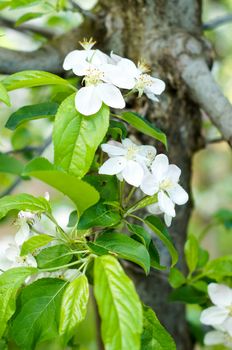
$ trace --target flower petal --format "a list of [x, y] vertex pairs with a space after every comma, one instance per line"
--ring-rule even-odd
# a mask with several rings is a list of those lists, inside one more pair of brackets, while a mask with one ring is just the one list
[[135, 81], [134, 77], [130, 75], [123, 69], [118, 66], [116, 66], [112, 64], [107, 64], [102, 67], [103, 73], [104, 71], [104, 76], [103, 80], [106, 82], [110, 83], [120, 88], [127, 89], [132, 89], [135, 85]]
[[168, 168], [167, 175], [167, 176], [172, 182], [177, 183], [179, 180], [181, 173], [181, 169], [177, 166], [173, 164], [170, 164]]
[[86, 115], [90, 115], [94, 114], [100, 110], [102, 103], [101, 99], [97, 95], [95, 86], [88, 86], [80, 89], [77, 93], [75, 99], [75, 105], [77, 109], [81, 114]]
[[156, 95], [151, 92], [150, 93], [150, 89], [149, 92], [147, 88], [146, 89], [145, 87], [144, 92], [148, 98], [155, 102], [159, 102], [159, 100], [156, 96]]
[[172, 216], [170, 216], [165, 213], [164, 216], [164, 220], [167, 227], [170, 227], [172, 222]]
[[90, 63], [85, 60], [84, 60], [80, 62], [73, 67], [73, 73], [78, 76], [83, 76], [88, 74], [89, 67], [90, 68], [93, 66]]
[[175, 208], [174, 204], [170, 198], [162, 191], [161, 190], [158, 194], [158, 200], [159, 206], [162, 211], [168, 215], [172, 217], [175, 217]]
[[144, 177], [140, 186], [140, 189], [146, 194], [150, 196], [151, 196], [158, 192], [159, 188], [159, 184], [156, 181], [156, 179], [153, 174], [149, 174]]
[[167, 190], [168, 193], [173, 202], [179, 205], [181, 205], [185, 204], [188, 200], [189, 197], [187, 192], [178, 184], [175, 185], [175, 186], [170, 189]]
[[204, 344], [207, 345], [214, 345], [223, 344], [225, 339], [224, 334], [223, 332], [219, 331], [211, 331], [207, 333], [206, 334], [204, 338]]
[[232, 304], [232, 289], [225, 285], [221, 284], [214, 283], [210, 283], [208, 286], [208, 293], [210, 298], [213, 303], [214, 304], [220, 307], [221, 306], [231, 306]]
[[121, 147], [119, 147], [119, 146], [108, 143], [104, 144], [102, 144], [101, 147], [102, 151], [106, 153], [110, 156], [122, 156], [126, 154], [126, 151], [122, 146], [121, 144], [118, 145], [121, 145]]
[[150, 212], [152, 214], [157, 215], [162, 214], [162, 212], [159, 207], [158, 203], [153, 203], [155, 204], [149, 205], [147, 208], [149, 213]]
[[63, 67], [65, 70], [69, 70], [76, 66], [87, 58], [90, 50], [75, 50], [71, 52], [70, 52], [65, 58], [63, 65]]
[[29, 238], [30, 230], [29, 225], [26, 223], [24, 223], [20, 228], [16, 234], [15, 236], [15, 240], [16, 244], [20, 246], [21, 245]]
[[125, 107], [125, 102], [121, 93], [119, 89], [113, 85], [111, 84], [105, 83], [101, 83], [96, 86], [98, 97], [107, 105], [114, 108], [118, 108], [121, 109]]
[[155, 176], [157, 181], [159, 181], [163, 180], [164, 177], [168, 170], [169, 166], [169, 161], [167, 156], [163, 154], [160, 154], [156, 156], [154, 162], [153, 162], [151, 167], [152, 171]]
[[143, 179], [144, 173], [142, 166], [138, 163], [132, 160], [128, 160], [130, 161], [127, 161], [126, 165], [122, 172], [122, 175], [125, 181], [131, 185], [137, 187], [139, 187], [140, 186]]
[[232, 338], [232, 317], [228, 317], [222, 324], [220, 327], [222, 331], [227, 331], [230, 335]]
[[123, 157], [115, 157], [108, 159], [99, 169], [99, 174], [114, 175], [118, 174], [119, 173], [125, 168], [126, 164], [126, 159]]
[[152, 81], [152, 85], [149, 88], [150, 92], [151, 92], [156, 95], [160, 95], [165, 89], [165, 85], [164, 81], [163, 81], [160, 79], [155, 78], [151, 77]]
[[219, 325], [223, 323], [226, 319], [229, 313], [229, 310], [227, 310], [224, 308], [220, 308], [216, 306], [212, 306], [202, 311], [200, 318], [201, 323], [205, 324], [206, 325]]

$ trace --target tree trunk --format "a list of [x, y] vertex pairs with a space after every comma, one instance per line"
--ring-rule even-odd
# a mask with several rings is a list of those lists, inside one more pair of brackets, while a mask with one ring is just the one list
[[[167, 133], [169, 149], [168, 155], [171, 161], [179, 166], [182, 170], [181, 184], [190, 194], [191, 169], [193, 153], [202, 146], [201, 133], [201, 115], [199, 107], [191, 99], [188, 95], [186, 87], [176, 69], [176, 60], [170, 52], [167, 43], [170, 41], [173, 49], [178, 44], [179, 36], [186, 35], [186, 49], [192, 51], [196, 50], [195, 44], [192, 38], [199, 38], [201, 34], [201, 6], [200, 1], [180, 0], [118, 0], [114, 1], [100, 0], [101, 9], [99, 15], [101, 19], [97, 25], [105, 27], [105, 35], [100, 43], [105, 49], [112, 50], [121, 55], [137, 61], [143, 59], [152, 66], [152, 74], [164, 80], [167, 84], [167, 89], [160, 99], [160, 103], [148, 102], [146, 98], [138, 100], [128, 100], [130, 107], [146, 117]], [[184, 305], [168, 302], [168, 297], [170, 290], [165, 273], [152, 272], [147, 278], [142, 272], [130, 268], [129, 272], [135, 282], [138, 291], [143, 301], [154, 309], [162, 323], [166, 326], [175, 339], [178, 350], [191, 350], [192, 346], [186, 321]], [[185, 265], [183, 257], [183, 248], [186, 238], [187, 227], [192, 208], [192, 201], [190, 200], [187, 205], [177, 208], [177, 216], [173, 222], [170, 231], [180, 255], [179, 262], [179, 267], [185, 271]], [[140, 135], [140, 140], [149, 143], [150, 139]], [[165, 151], [161, 145], [157, 145], [161, 152]], [[171, 42], [172, 37], [175, 42]]]

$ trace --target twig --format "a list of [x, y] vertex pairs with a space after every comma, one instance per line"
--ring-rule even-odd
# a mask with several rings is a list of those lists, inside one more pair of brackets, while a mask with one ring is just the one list
[[221, 137], [219, 137], [214, 139], [208, 140], [206, 140], [205, 143], [206, 147], [208, 145], [217, 143], [225, 141], [225, 139]]
[[70, 2], [74, 9], [77, 9], [79, 13], [81, 13], [84, 17], [88, 17], [92, 19], [96, 19], [96, 16], [90, 11], [85, 10], [80, 6], [72, 0], [70, 0]]
[[231, 14], [220, 17], [213, 20], [203, 24], [203, 30], [212, 30], [216, 28], [217, 27], [221, 26], [230, 22], [232, 22], [232, 14]]

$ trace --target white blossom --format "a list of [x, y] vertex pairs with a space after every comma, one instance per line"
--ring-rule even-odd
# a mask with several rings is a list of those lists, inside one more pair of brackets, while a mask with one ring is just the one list
[[162, 154], [158, 154], [155, 158], [151, 166], [151, 173], [147, 174], [143, 179], [140, 187], [142, 191], [146, 194], [151, 196], [157, 193], [158, 207], [162, 213], [166, 214], [166, 220], [170, 223], [170, 217], [175, 217], [175, 204], [181, 205], [186, 203], [188, 199], [188, 194], [178, 183], [181, 171], [177, 166], [173, 164], [169, 164], [169, 161], [166, 155]]
[[154, 101], [159, 101], [156, 95], [160, 95], [165, 89], [165, 83], [160, 79], [155, 78], [148, 74], [147, 75], [148, 69], [147, 65], [142, 62], [138, 63], [138, 67], [130, 60], [111, 53], [111, 57], [113, 61], [124, 73], [128, 77], [133, 78], [134, 82], [133, 87], [132, 86], [133, 91], [138, 91], [139, 96], [140, 98], [144, 92], [147, 97]]
[[33, 267], [37, 267], [37, 263], [34, 257], [30, 254], [23, 256], [20, 255], [21, 249], [21, 247], [15, 243], [16, 244], [9, 244], [9, 247], [6, 249], [5, 254], [5, 266], [8, 265], [8, 268], [18, 267], [27, 266]]
[[164, 213], [164, 219], [166, 226], [170, 227], [172, 222], [172, 216], [168, 215], [161, 210], [159, 206], [159, 203], [156, 203], [149, 205], [147, 208], [149, 212], [150, 213], [155, 215], [159, 215]]
[[200, 320], [203, 324], [215, 326], [219, 326], [224, 330], [228, 332], [232, 337], [232, 289], [223, 284], [211, 283], [208, 286], [208, 293], [211, 300], [214, 305], [204, 310], [201, 314]]
[[113, 175], [117, 175], [120, 180], [123, 179], [128, 183], [136, 187], [139, 187], [147, 170], [146, 167], [151, 163], [151, 159], [155, 158], [156, 150], [153, 146], [139, 146], [135, 144], [128, 138], [121, 141], [123, 142], [121, 143], [114, 141], [110, 141], [106, 144], [102, 144], [102, 150], [107, 153], [110, 158], [100, 167], [99, 172], [100, 174]]
[[78, 111], [83, 114], [88, 116], [97, 113], [101, 107], [103, 103], [111, 107], [121, 109], [125, 107], [125, 101], [118, 87], [126, 89], [133, 87], [133, 78], [123, 72], [121, 68], [110, 63], [110, 58], [105, 54], [99, 50], [93, 50], [92, 47], [95, 43], [86, 41], [83, 45], [85, 50], [76, 50], [69, 53], [65, 58], [63, 67], [66, 70], [72, 69], [77, 76], [84, 76], [83, 82], [86, 84], [78, 91], [75, 98], [75, 105]]
[[231, 349], [232, 349], [232, 336], [228, 333], [222, 330], [213, 330], [206, 333], [206, 334], [204, 338], [204, 344], [208, 346], [220, 345], [222, 344], [227, 347]]

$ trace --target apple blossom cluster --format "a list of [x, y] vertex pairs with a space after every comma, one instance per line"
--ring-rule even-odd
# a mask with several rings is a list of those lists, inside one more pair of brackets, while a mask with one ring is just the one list
[[10, 268], [26, 266], [37, 267], [37, 263], [34, 257], [30, 254], [23, 256], [20, 255], [21, 249], [24, 242], [31, 237], [31, 233], [29, 224], [32, 224], [36, 218], [36, 215], [33, 213], [25, 211], [20, 211], [18, 215], [18, 219], [16, 223], [19, 225], [19, 229], [14, 238], [14, 241], [8, 245], [3, 256], [1, 256], [0, 266], [0, 270], [3, 271], [10, 269]]
[[97, 113], [101, 107], [103, 103], [111, 107], [121, 109], [125, 108], [125, 101], [120, 89], [126, 89], [134, 92], [138, 92], [139, 98], [144, 92], [152, 101], [158, 101], [157, 95], [159, 95], [165, 90], [165, 83], [161, 80], [153, 77], [147, 74], [148, 70], [147, 66], [143, 63], [139, 63], [137, 66], [130, 60], [111, 53], [110, 57], [99, 50], [92, 49], [95, 43], [91, 38], [89, 41], [85, 40], [81, 43], [83, 50], [74, 50], [67, 55], [64, 61], [63, 68], [66, 70], [72, 70], [75, 75], [83, 78], [82, 82], [84, 86], [77, 92], [75, 99], [75, 105], [77, 110], [84, 115], [88, 116]]
[[231, 349], [232, 349], [232, 289], [223, 284], [211, 283], [208, 286], [208, 293], [211, 300], [214, 305], [204, 310], [201, 314], [200, 321], [206, 325], [211, 326], [215, 329], [206, 334], [204, 340], [205, 345], [218, 345], [222, 344]]
[[168, 157], [164, 154], [158, 154], [155, 147], [148, 145], [137, 145], [127, 138], [121, 143], [113, 140], [101, 145], [102, 150], [110, 156], [99, 169], [99, 174], [116, 175], [120, 181], [124, 180], [129, 184], [135, 187], [139, 187], [143, 193], [149, 196], [157, 195], [157, 203], [153, 204], [148, 207], [149, 212], [155, 214], [164, 214], [165, 222], [167, 226], [171, 225], [172, 218], [176, 216], [175, 209], [175, 204], [180, 205], [185, 204], [188, 199], [188, 193], [178, 184], [181, 173], [180, 168], [173, 164], [169, 164]]
[[[38, 216], [34, 213], [27, 211], [20, 211], [18, 214], [18, 218], [15, 223], [20, 227], [16, 234], [12, 243], [9, 243], [4, 252], [1, 256], [0, 263], [0, 274], [5, 271], [12, 268], [21, 267], [37, 267], [37, 263], [35, 257], [31, 254], [21, 256], [21, 249], [24, 243], [30, 238], [35, 235], [31, 229], [38, 221]], [[61, 278], [65, 280], [71, 281], [76, 278], [78, 273], [76, 269], [61, 269], [56, 271], [50, 272], [39, 272], [34, 276], [26, 280], [26, 283], [30, 283], [40, 278], [51, 277], [57, 278]], [[44, 198], [49, 199], [48, 194], [46, 194]], [[47, 247], [53, 244], [48, 242]], [[37, 253], [40, 251], [37, 249]]]

